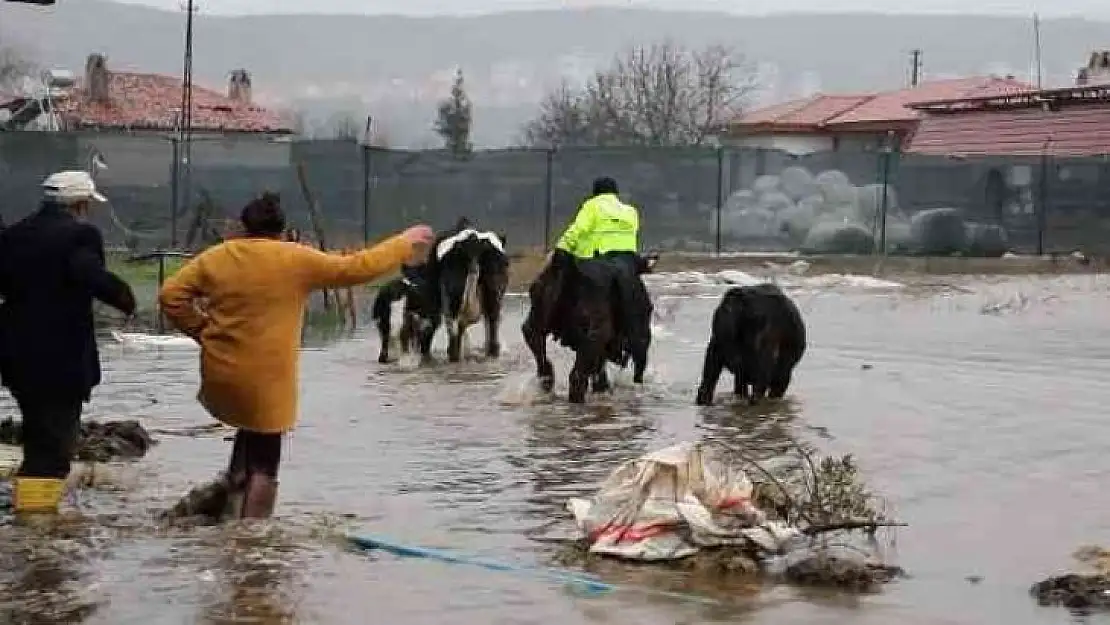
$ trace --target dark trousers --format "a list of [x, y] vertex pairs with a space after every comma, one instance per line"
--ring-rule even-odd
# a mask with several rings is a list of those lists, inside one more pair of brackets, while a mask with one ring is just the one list
[[52, 397], [31, 397], [15, 395], [22, 417], [22, 438], [23, 460], [15, 475], [23, 477], [50, 478], [65, 478], [69, 475], [80, 432], [80, 421], [83, 405], [82, 399], [68, 399]]
[[276, 481], [281, 460], [281, 449], [283, 441], [283, 433], [260, 433], [239, 429], [235, 434], [231, 459], [229, 464], [228, 473], [234, 485], [244, 484], [251, 475], [262, 474]]

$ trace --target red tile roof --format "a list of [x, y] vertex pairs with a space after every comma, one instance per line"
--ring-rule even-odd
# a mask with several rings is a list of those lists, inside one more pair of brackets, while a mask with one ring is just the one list
[[826, 123], [830, 120], [862, 104], [874, 96], [868, 95], [829, 95], [819, 94], [810, 98], [788, 102], [756, 110], [743, 116], [734, 123], [745, 127], [770, 126], [781, 128], [814, 129]]
[[1067, 106], [1053, 113], [1038, 107], [1001, 111], [983, 111], [927, 115], [919, 124], [907, 148], [910, 153], [956, 156], [985, 156], [989, 155], [1036, 156], [1045, 153], [1056, 156], [1096, 156], [1110, 153], [1110, 103]]
[[835, 118], [831, 123], [840, 124], [848, 124], [865, 122], [912, 121], [919, 119], [920, 114], [909, 106], [922, 102], [993, 96], [1015, 93], [1022, 93], [1034, 90], [1033, 86], [1013, 79], [990, 77], [973, 77], [925, 82], [914, 88], [878, 94], [863, 104]]
[[[171, 130], [175, 127], [176, 112], [181, 106], [183, 82], [176, 78], [162, 75], [120, 72], [112, 71], [109, 84], [110, 103], [90, 102], [82, 86], [76, 87], [68, 99], [56, 103], [67, 123], [77, 127], [92, 127], [104, 129]], [[291, 133], [291, 125], [276, 113], [255, 105], [235, 101], [218, 92], [193, 85], [193, 128], [199, 131], [222, 132], [277, 133]]]
[[808, 99], [790, 102], [754, 111], [743, 116], [732, 124], [732, 129], [743, 131], [774, 130], [787, 131], [851, 130], [853, 125], [874, 124], [904, 125], [918, 121], [922, 115], [910, 107], [915, 103], [938, 100], [992, 96], [1034, 90], [1031, 85], [1013, 79], [992, 77], [972, 77], [955, 79], [928, 81], [912, 88], [866, 95], [818, 95]]

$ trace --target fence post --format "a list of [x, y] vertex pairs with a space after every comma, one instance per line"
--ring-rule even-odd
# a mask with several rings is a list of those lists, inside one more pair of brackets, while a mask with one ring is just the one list
[[717, 185], [715, 235], [715, 249], [718, 256], [722, 253], [722, 214], [725, 201], [724, 184], [724, 146], [718, 145], [716, 149], [717, 165]]
[[170, 137], [171, 145], [172, 160], [171, 167], [171, 192], [170, 215], [170, 248], [176, 248], [177, 240], [177, 219], [180, 209], [180, 173], [181, 159], [179, 138], [175, 136]]
[[553, 166], [555, 151], [555, 147], [548, 147], [546, 151], [545, 197], [544, 222], [544, 249], [545, 253], [550, 251], [551, 241], [551, 225], [553, 209]]
[[879, 212], [879, 255], [885, 258], [887, 250], [887, 218], [889, 206], [889, 196], [888, 187], [890, 179], [890, 166], [894, 151], [891, 145], [888, 143], [882, 153], [881, 181], [882, 191]]
[[1038, 199], [1036, 209], [1037, 235], [1037, 255], [1041, 257], [1044, 253], [1044, 241], [1047, 218], [1047, 208], [1049, 193], [1049, 173], [1050, 167], [1048, 149], [1052, 138], [1048, 138], [1041, 150], [1040, 177], [1038, 188]]
[[371, 142], [372, 116], [367, 116], [362, 148], [362, 170], [363, 186], [362, 209], [362, 224], [364, 245], [368, 245], [370, 241], [370, 220], [372, 161]]

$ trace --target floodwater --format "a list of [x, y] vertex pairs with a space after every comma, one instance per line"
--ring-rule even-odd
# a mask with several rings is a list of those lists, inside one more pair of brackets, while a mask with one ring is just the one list
[[[509, 301], [502, 359], [420, 370], [407, 364], [377, 365], [377, 337], [367, 330], [341, 342], [306, 349], [302, 362], [302, 423], [286, 446], [277, 520], [264, 526], [155, 531], [142, 518], [222, 467], [231, 447], [220, 432], [180, 435], [209, 422], [196, 402], [197, 354], [190, 346], [105, 345], [105, 380], [88, 411], [89, 418], [140, 418], [163, 441], [146, 458], [117, 472], [118, 489], [85, 492], [80, 505], [94, 521], [74, 521], [64, 535], [40, 539], [41, 552], [32, 564], [5, 537], [0, 602], [5, 622], [168, 623], [466, 623], [655, 624], [694, 623], [1034, 624], [1067, 621], [1060, 609], [1039, 608], [1027, 594], [1028, 585], [1071, 564], [1068, 556], [1079, 544], [1108, 542], [1110, 506], [1106, 499], [1110, 352], [1110, 278], [1091, 276], [1040, 278], [919, 278], [904, 286], [837, 276], [780, 278], [806, 316], [811, 344], [785, 402], [757, 409], [731, 405], [727, 375], [712, 408], [692, 404], [712, 309], [724, 286], [719, 278], [688, 274], [651, 277], [659, 314], [648, 383], [639, 390], [618, 375], [616, 392], [575, 408], [564, 402], [569, 355], [553, 346], [559, 379], [554, 399], [537, 394], [518, 328], [524, 303]], [[714, 606], [624, 591], [597, 596], [529, 575], [344, 550], [340, 536], [346, 529], [384, 535], [403, 543], [453, 549], [498, 560], [544, 564], [553, 546], [535, 538], [565, 531], [565, 498], [585, 494], [619, 462], [674, 441], [714, 437], [736, 442], [784, 435], [812, 441], [827, 453], [855, 453], [873, 489], [887, 496], [904, 522], [891, 555], [911, 576], [867, 597], [839, 596], [784, 587], [699, 589], [725, 601]], [[659, 589], [684, 586], [673, 575], [605, 570], [606, 581]]]

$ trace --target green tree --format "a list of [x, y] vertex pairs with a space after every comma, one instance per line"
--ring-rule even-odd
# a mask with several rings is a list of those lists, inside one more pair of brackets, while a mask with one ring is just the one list
[[434, 130], [443, 140], [445, 148], [457, 157], [464, 158], [472, 151], [473, 147], [470, 138], [472, 123], [472, 104], [465, 91], [463, 74], [460, 68], [456, 73], [455, 79], [449, 96], [439, 103]]

